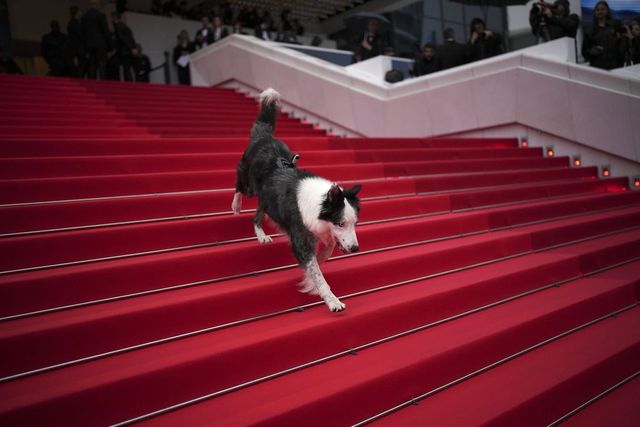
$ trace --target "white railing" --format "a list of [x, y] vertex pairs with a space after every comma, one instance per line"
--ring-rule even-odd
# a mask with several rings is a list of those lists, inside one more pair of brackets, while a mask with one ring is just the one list
[[320, 124], [346, 134], [359, 134], [372, 137], [403, 136], [433, 136], [457, 134], [516, 125], [550, 135], [633, 162], [640, 161], [640, 80], [626, 74], [617, 74], [576, 64], [573, 39], [562, 39], [392, 85], [359, 71], [355, 72], [271, 43], [265, 43], [250, 37], [235, 36], [192, 55], [192, 79], [195, 85], [206, 86], [230, 85], [256, 91], [269, 87], [279, 90], [292, 110], [312, 115]]

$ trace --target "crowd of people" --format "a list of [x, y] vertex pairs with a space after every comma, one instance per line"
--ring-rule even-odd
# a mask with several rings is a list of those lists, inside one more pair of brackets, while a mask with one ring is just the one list
[[[182, 30], [177, 37], [177, 43], [173, 50], [172, 60], [177, 69], [179, 84], [190, 85], [189, 55], [194, 52], [217, 42], [231, 34], [250, 34], [244, 30], [244, 21], [254, 27], [252, 32], [254, 36], [263, 40], [270, 40], [287, 43], [299, 44], [297, 37], [304, 34], [304, 28], [297, 19], [290, 19], [290, 11], [285, 9], [280, 14], [280, 18], [277, 26], [268, 9], [258, 13], [256, 9], [246, 7], [234, 12], [228, 13], [224, 7], [214, 10], [211, 15], [205, 14], [200, 19], [202, 27], [198, 29], [192, 40], [187, 30]], [[231, 21], [231, 29], [226, 28]]]
[[484, 21], [479, 18], [474, 18], [470, 25], [470, 37], [467, 44], [457, 43], [454, 30], [450, 28], [445, 29], [443, 33], [443, 43], [437, 46], [432, 43], [425, 44], [420, 52], [416, 56], [410, 73], [416, 77], [451, 68], [498, 55], [504, 52], [502, 35], [488, 30]]
[[[49, 74], [55, 76], [149, 82], [151, 63], [119, 12], [111, 13], [111, 28], [106, 17], [100, 10], [100, 0], [89, 0], [89, 8], [83, 13], [78, 6], [72, 6], [66, 34], [62, 32], [59, 21], [51, 21], [50, 32], [42, 37], [41, 52], [49, 67]], [[189, 8], [186, 1], [168, 0], [153, 0], [151, 13], [188, 19], [198, 16], [202, 25], [192, 39], [186, 30], [180, 31], [172, 57], [181, 84], [190, 84], [190, 76], [188, 55], [233, 34], [252, 34], [260, 39], [299, 44], [297, 37], [304, 34], [304, 28], [298, 19], [291, 19], [289, 10], [283, 10], [276, 21], [269, 10], [258, 11], [255, 7], [233, 7], [226, 0], [209, 10], [204, 2]], [[640, 63], [640, 17], [636, 17], [627, 25], [614, 18], [606, 1], [600, 1], [595, 5], [592, 25], [585, 27], [581, 54], [591, 66], [609, 69]], [[468, 40], [464, 43], [458, 43], [453, 28], [444, 29], [442, 44], [426, 43], [416, 55], [410, 72], [411, 76], [420, 76], [498, 55], [504, 51], [502, 34], [488, 30], [483, 19], [475, 18], [471, 22]], [[570, 11], [568, 0], [557, 0], [553, 3], [546, 3], [542, 0], [532, 6], [529, 16], [531, 29], [539, 44], [567, 36], [575, 39], [581, 19]], [[387, 34], [380, 33], [378, 20], [370, 19], [364, 31], [354, 36], [354, 62], [368, 59], [382, 54], [389, 55], [395, 54]], [[21, 72], [16, 64], [0, 52], [0, 72]], [[245, 25], [252, 30], [245, 31]]]
[[[627, 26], [618, 20], [614, 19], [606, 1], [600, 1], [595, 6], [593, 24], [585, 29], [581, 53], [586, 61], [592, 66], [604, 69], [611, 69], [640, 63], [640, 17], [635, 17]], [[456, 42], [453, 29], [449, 28], [444, 31], [442, 44], [438, 46], [428, 42], [416, 56], [411, 72], [413, 76], [421, 76], [497, 55], [504, 51], [502, 35], [487, 30], [484, 22], [477, 17], [471, 22], [470, 37], [466, 45]], [[568, 0], [557, 0], [553, 3], [537, 2], [532, 7], [529, 17], [532, 32], [539, 43], [545, 42], [565, 37], [575, 38], [580, 25], [580, 18], [575, 14], [571, 14]], [[376, 26], [372, 25], [364, 38], [359, 54], [365, 59], [373, 53], [377, 54], [385, 49], [377, 42], [384, 39], [373, 35], [376, 31]]]
[[90, 0], [88, 9], [83, 14], [78, 6], [72, 6], [66, 34], [62, 32], [58, 21], [51, 21], [50, 32], [43, 36], [41, 42], [41, 53], [50, 68], [48, 75], [108, 80], [149, 82], [151, 67], [150, 59], [143, 53], [142, 48], [136, 41], [131, 30], [125, 22], [119, 12], [113, 12], [111, 16], [112, 30], [108, 24], [107, 17], [100, 10], [99, 0]]

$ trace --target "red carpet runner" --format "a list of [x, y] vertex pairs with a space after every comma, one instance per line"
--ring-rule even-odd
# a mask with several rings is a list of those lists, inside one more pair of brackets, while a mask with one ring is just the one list
[[244, 214], [230, 215], [235, 166], [245, 146], [256, 111], [256, 101], [227, 90], [4, 76], [0, 78], [0, 254], [0, 425], [101, 425], [139, 422], [152, 425], [213, 425], [340, 426], [367, 423], [397, 426], [428, 425], [545, 425], [557, 421], [579, 426], [585, 417], [600, 425], [636, 425], [640, 359], [640, 192], [628, 190], [626, 178], [598, 179], [596, 167], [570, 168], [568, 158], [545, 158], [540, 148], [520, 148], [514, 139], [336, 139], [282, 114], [276, 133], [301, 155], [300, 166], [342, 183], [363, 183], [359, 254], [333, 257], [322, 267], [330, 284], [347, 305], [345, 313], [331, 314], [317, 298], [296, 292], [301, 275], [282, 235], [268, 245], [257, 244], [251, 221], [255, 200], [245, 200]]

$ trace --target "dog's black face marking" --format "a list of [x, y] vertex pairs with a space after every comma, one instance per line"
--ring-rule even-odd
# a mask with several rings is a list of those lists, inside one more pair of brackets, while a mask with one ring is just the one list
[[318, 217], [321, 220], [327, 221], [337, 225], [342, 222], [345, 196], [342, 190], [337, 185], [333, 185], [327, 194], [327, 196], [322, 203], [320, 213]]

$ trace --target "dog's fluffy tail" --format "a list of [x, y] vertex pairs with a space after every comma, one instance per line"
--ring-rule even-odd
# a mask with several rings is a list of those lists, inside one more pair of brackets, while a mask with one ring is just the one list
[[280, 94], [272, 88], [268, 88], [261, 93], [260, 98], [260, 112], [256, 121], [265, 123], [271, 126], [274, 130], [278, 113], [281, 106]]

